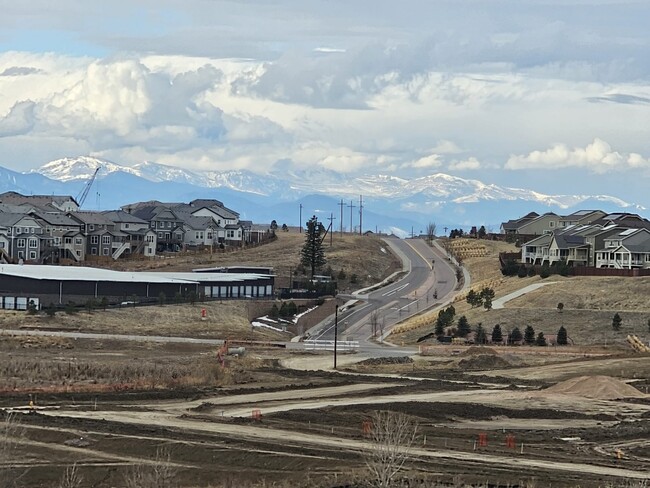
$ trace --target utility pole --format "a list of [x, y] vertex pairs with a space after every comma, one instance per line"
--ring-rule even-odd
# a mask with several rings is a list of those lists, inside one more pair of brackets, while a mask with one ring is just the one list
[[337, 351], [338, 329], [338, 305], [336, 305], [335, 314], [334, 335], [334, 369], [336, 369], [337, 365]]
[[343, 210], [345, 206], [344, 200], [342, 198], [338, 204], [340, 208], [340, 231], [341, 237], [343, 234]]
[[359, 229], [359, 235], [362, 235], [362, 228], [363, 208], [363, 199], [362, 195], [360, 195], [359, 200], [359, 220], [360, 224]]
[[300, 203], [299, 208], [300, 208], [299, 225], [299, 232], [302, 233], [302, 211], [303, 207], [302, 203]]
[[329, 228], [330, 230], [330, 247], [332, 247], [333, 243], [333, 220], [335, 220], [337, 219], [333, 217], [333, 213], [331, 211], [330, 216], [328, 219], [330, 222]]
[[447, 233], [448, 227], [444, 227], [445, 235], [446, 237], [447, 235]]
[[348, 208], [350, 208], [350, 233], [354, 233], [353, 220], [353, 209], [356, 208], [356, 205], [354, 205], [352, 199], [350, 202], [350, 205], [348, 205]]

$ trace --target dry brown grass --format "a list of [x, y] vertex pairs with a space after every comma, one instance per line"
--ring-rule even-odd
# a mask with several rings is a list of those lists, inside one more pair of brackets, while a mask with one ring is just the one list
[[[188, 254], [180, 254], [175, 258], [146, 261], [119, 261], [112, 266], [116, 269], [145, 269], [171, 271], [189, 271], [194, 268], [205, 267], [242, 265], [253, 266], [273, 266], [276, 276], [276, 286], [288, 286], [289, 273], [296, 270], [300, 263], [300, 252], [305, 240], [305, 233], [277, 231], [277, 240], [266, 244], [225, 253], [212, 253], [208, 252]], [[326, 260], [336, 274], [343, 268], [348, 278], [341, 283], [339, 288], [343, 289], [350, 285], [349, 278], [353, 274], [357, 275], [359, 287], [379, 281], [402, 266], [399, 260], [389, 252], [388, 248], [377, 236], [363, 236], [335, 233], [332, 240], [333, 246], [329, 247], [330, 239], [328, 235], [324, 242]]]

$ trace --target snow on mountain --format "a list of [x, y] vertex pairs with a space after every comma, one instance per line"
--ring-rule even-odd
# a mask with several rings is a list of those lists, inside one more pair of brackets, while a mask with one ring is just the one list
[[102, 166], [97, 177], [102, 178], [113, 172], [128, 173], [153, 182], [177, 182], [205, 188], [216, 189], [222, 188], [286, 201], [310, 194], [328, 195], [337, 198], [358, 198], [359, 194], [375, 200], [399, 201], [401, 209], [422, 213], [450, 204], [461, 205], [482, 202], [521, 202], [565, 209], [572, 208], [585, 202], [602, 202], [621, 208], [634, 208], [640, 210], [644, 208], [607, 195], [548, 195], [527, 189], [503, 187], [471, 179], [465, 179], [441, 173], [437, 173], [409, 180], [389, 175], [368, 175], [353, 177], [324, 169], [296, 169], [276, 170], [266, 175], [261, 175], [245, 170], [219, 172], [213, 171], [192, 171], [148, 161], [129, 167], [93, 157], [84, 156], [75, 158], [65, 158], [50, 162], [34, 171], [54, 180], [62, 181], [89, 180], [97, 167]]
[[87, 156], [59, 159], [48, 163], [35, 170], [30, 173], [39, 173], [51, 179], [65, 182], [77, 180], [87, 180], [91, 178], [98, 166], [102, 166], [98, 176], [101, 177], [113, 172], [120, 171], [130, 173], [138, 176], [142, 176], [137, 170], [105, 160]]

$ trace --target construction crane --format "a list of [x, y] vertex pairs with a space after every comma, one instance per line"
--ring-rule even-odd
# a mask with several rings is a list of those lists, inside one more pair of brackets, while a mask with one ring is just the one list
[[98, 173], [102, 166], [98, 166], [95, 170], [93, 174], [86, 184], [83, 189], [80, 193], [76, 198], [79, 208], [81, 208], [86, 199], [94, 181]]

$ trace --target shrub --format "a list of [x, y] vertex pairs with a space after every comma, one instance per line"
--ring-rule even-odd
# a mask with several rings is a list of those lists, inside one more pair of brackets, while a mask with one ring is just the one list
[[37, 311], [37, 308], [35, 304], [34, 300], [30, 300], [27, 306], [27, 314], [31, 315], [35, 315]]
[[529, 325], [525, 328], [524, 335], [524, 342], [529, 345], [533, 344], [535, 341], [535, 332], [533, 327]]
[[549, 266], [545, 264], [546, 265], [543, 265], [541, 270], [540, 271], [540, 278], [545, 279], [549, 277], [550, 275], [550, 270]]
[[346, 278], [346, 274], [344, 270], [345, 269], [341, 269], [338, 274], [337, 276], [338, 280], [344, 280]]
[[568, 341], [568, 338], [566, 329], [562, 326], [561, 326], [557, 334], [557, 344], [560, 345], [567, 345]]
[[539, 332], [539, 333], [535, 341], [535, 344], [538, 346], [546, 346], [547, 344], [547, 342], [544, 336], [543, 332]]
[[57, 312], [55, 305], [52, 303], [50, 303], [45, 312], [47, 312], [46, 313], [48, 317], [54, 317], [56, 314], [56, 310]]
[[358, 278], [356, 274], [352, 274], [350, 277], [350, 282], [351, 284], [355, 284], [358, 283]]
[[517, 274], [518, 277], [521, 278], [528, 276], [528, 272], [525, 265], [522, 264], [519, 268]]
[[77, 313], [77, 311], [74, 303], [70, 301], [65, 305], [65, 313], [69, 315], [73, 315]]
[[532, 267], [528, 268], [528, 276], [531, 277], [535, 276], [536, 274], [536, 270], [534, 266], [530, 266]]
[[511, 343], [518, 342], [522, 341], [523, 337], [521, 332], [519, 328], [515, 327], [511, 332], [509, 336], [509, 342]]
[[621, 329], [622, 321], [622, 319], [618, 313], [616, 313], [613, 317], [612, 322], [612, 326], [613, 330], [618, 331]]

